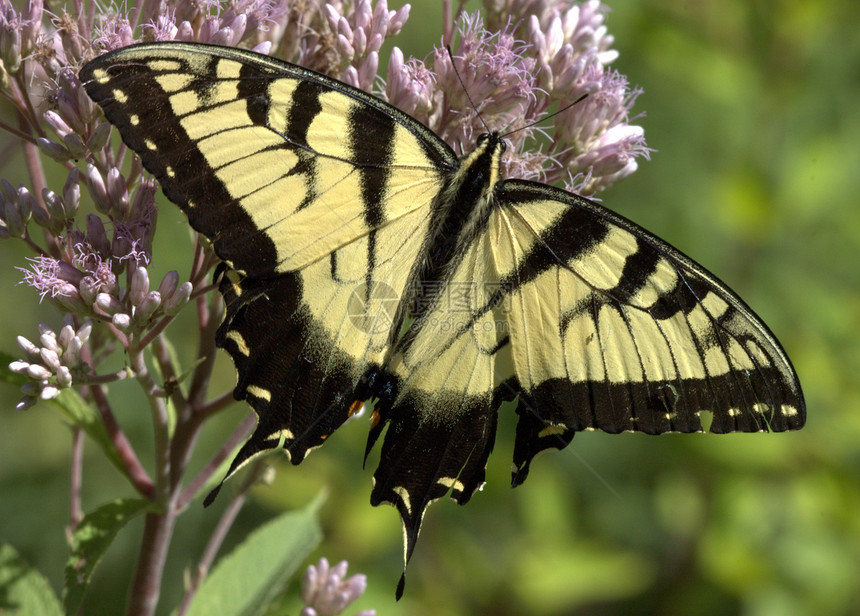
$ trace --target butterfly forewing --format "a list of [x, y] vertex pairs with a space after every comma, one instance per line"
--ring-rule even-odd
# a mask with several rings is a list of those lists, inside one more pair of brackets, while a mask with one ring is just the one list
[[166, 195], [186, 212], [193, 227], [214, 241], [217, 254], [235, 269], [254, 276], [297, 270], [376, 228], [430, 202], [440, 189], [444, 174], [456, 161], [446, 145], [422, 137], [423, 126], [381, 101], [324, 76], [256, 54], [229, 48], [174, 43], [128, 47], [99, 58], [80, 71], [88, 92], [162, 186]]

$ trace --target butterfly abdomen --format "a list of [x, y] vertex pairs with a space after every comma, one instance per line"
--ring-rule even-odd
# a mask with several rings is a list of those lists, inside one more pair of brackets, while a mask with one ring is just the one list
[[427, 241], [427, 255], [414, 277], [413, 287], [418, 294], [412, 301], [419, 309], [412, 314], [419, 319], [423, 311], [433, 303], [432, 294], [444, 286], [436, 283], [446, 280], [470, 246], [485, 230], [492, 207], [493, 188], [498, 180], [501, 155], [505, 144], [497, 134], [482, 135], [475, 149], [462, 160], [460, 168], [449, 177], [448, 184], [434, 203], [434, 218], [429, 227], [434, 231]]

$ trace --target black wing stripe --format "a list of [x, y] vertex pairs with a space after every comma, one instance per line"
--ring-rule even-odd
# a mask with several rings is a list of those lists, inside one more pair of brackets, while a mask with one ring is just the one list
[[[277, 252], [269, 237], [258, 232], [253, 222], [244, 209], [237, 204], [224, 184], [215, 174], [198, 148], [187, 144], [193, 143], [172, 108], [169, 96], [156, 79], [156, 73], [146, 64], [131, 62], [127, 64], [108, 65], [105, 69], [109, 75], [120, 75], [104, 84], [93, 78], [92, 70], [82, 70], [81, 77], [91, 98], [101, 105], [109, 121], [118, 127], [127, 145], [140, 156], [144, 166], [159, 181], [166, 196], [182, 208], [194, 228], [204, 234], [215, 239], [216, 251], [222, 259], [232, 262], [236, 268], [248, 271], [270, 270], [276, 262]], [[148, 100], [146, 105], [128, 105], [117, 100], [117, 92], [124, 92], [132, 83], [137, 91], [146, 91]], [[237, 251], [230, 243], [217, 240], [223, 229], [230, 229], [234, 234], [243, 238], [244, 245]], [[147, 126], [146, 132], [133, 129], [132, 116], [136, 116], [136, 125]], [[176, 174], [177, 169], [197, 169], [197, 174]], [[199, 90], [205, 86], [203, 82], [190, 86]], [[205, 204], [206, 208], [195, 207]]]

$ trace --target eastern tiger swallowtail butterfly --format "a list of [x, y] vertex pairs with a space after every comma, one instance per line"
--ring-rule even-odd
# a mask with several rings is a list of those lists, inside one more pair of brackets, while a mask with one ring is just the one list
[[195, 229], [210, 239], [220, 260], [220, 290], [226, 302], [226, 318], [217, 333], [217, 344], [231, 354], [239, 375], [234, 397], [246, 400], [258, 413], [258, 427], [232, 463], [228, 477], [254, 455], [280, 445], [296, 465], [366, 402], [375, 400], [367, 452], [387, 426], [370, 502], [394, 504], [403, 519], [406, 571], [427, 505], [446, 494], [463, 505], [482, 484], [502, 402], [515, 400], [517, 416], [512, 475], [513, 486], [525, 480], [533, 456], [546, 448], [564, 448], [578, 431], [702, 432], [701, 411], [712, 413], [711, 432], [784, 431], [803, 427], [806, 411], [798, 379], [788, 357], [764, 323], [722, 282], [683, 254], [630, 221], [582, 197], [548, 185], [499, 177], [504, 141], [496, 132], [480, 136], [472, 152], [461, 159], [427, 127], [382, 100], [324, 75], [248, 51], [196, 44], [142, 44], [114, 51], [89, 62], [79, 73], [88, 93]]

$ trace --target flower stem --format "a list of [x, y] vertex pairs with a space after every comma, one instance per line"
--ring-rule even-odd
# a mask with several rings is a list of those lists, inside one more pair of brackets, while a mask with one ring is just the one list
[[153, 616], [159, 599], [161, 580], [167, 553], [173, 531], [175, 527], [176, 516], [172, 503], [168, 503], [164, 511], [160, 512], [151, 512], [146, 515], [144, 531], [141, 543], [141, 549], [131, 590], [127, 612], [127, 616]]
[[139, 493], [146, 497], [151, 498], [155, 492], [155, 487], [151, 479], [137, 457], [133, 448], [116, 420], [109, 403], [101, 386], [97, 385], [91, 385], [90, 390], [102, 420], [127, 474], [132, 481], [134, 486]]
[[84, 433], [82, 429], [78, 427], [74, 427], [72, 431], [72, 450], [70, 480], [70, 503], [69, 512], [70, 520], [69, 525], [72, 532], [76, 529], [78, 525], [83, 518], [83, 512], [81, 506], [81, 494], [83, 463], [83, 455]]
[[242, 483], [236, 494], [223, 513], [204, 550], [188, 589], [185, 594], [178, 609], [178, 616], [183, 616], [189, 607], [195, 594], [208, 573], [215, 558], [224, 540], [236, 517], [247, 499], [247, 491], [257, 480], [266, 466], [258, 462]]
[[130, 616], [153, 616], [157, 605], [166, 558], [177, 516], [171, 479], [171, 458], [168, 414], [165, 401], [149, 372], [144, 359], [144, 350], [135, 344], [128, 349], [130, 365], [150, 404], [155, 438], [155, 500], [163, 507], [162, 511], [147, 513], [140, 552], [131, 591], [127, 613]]

